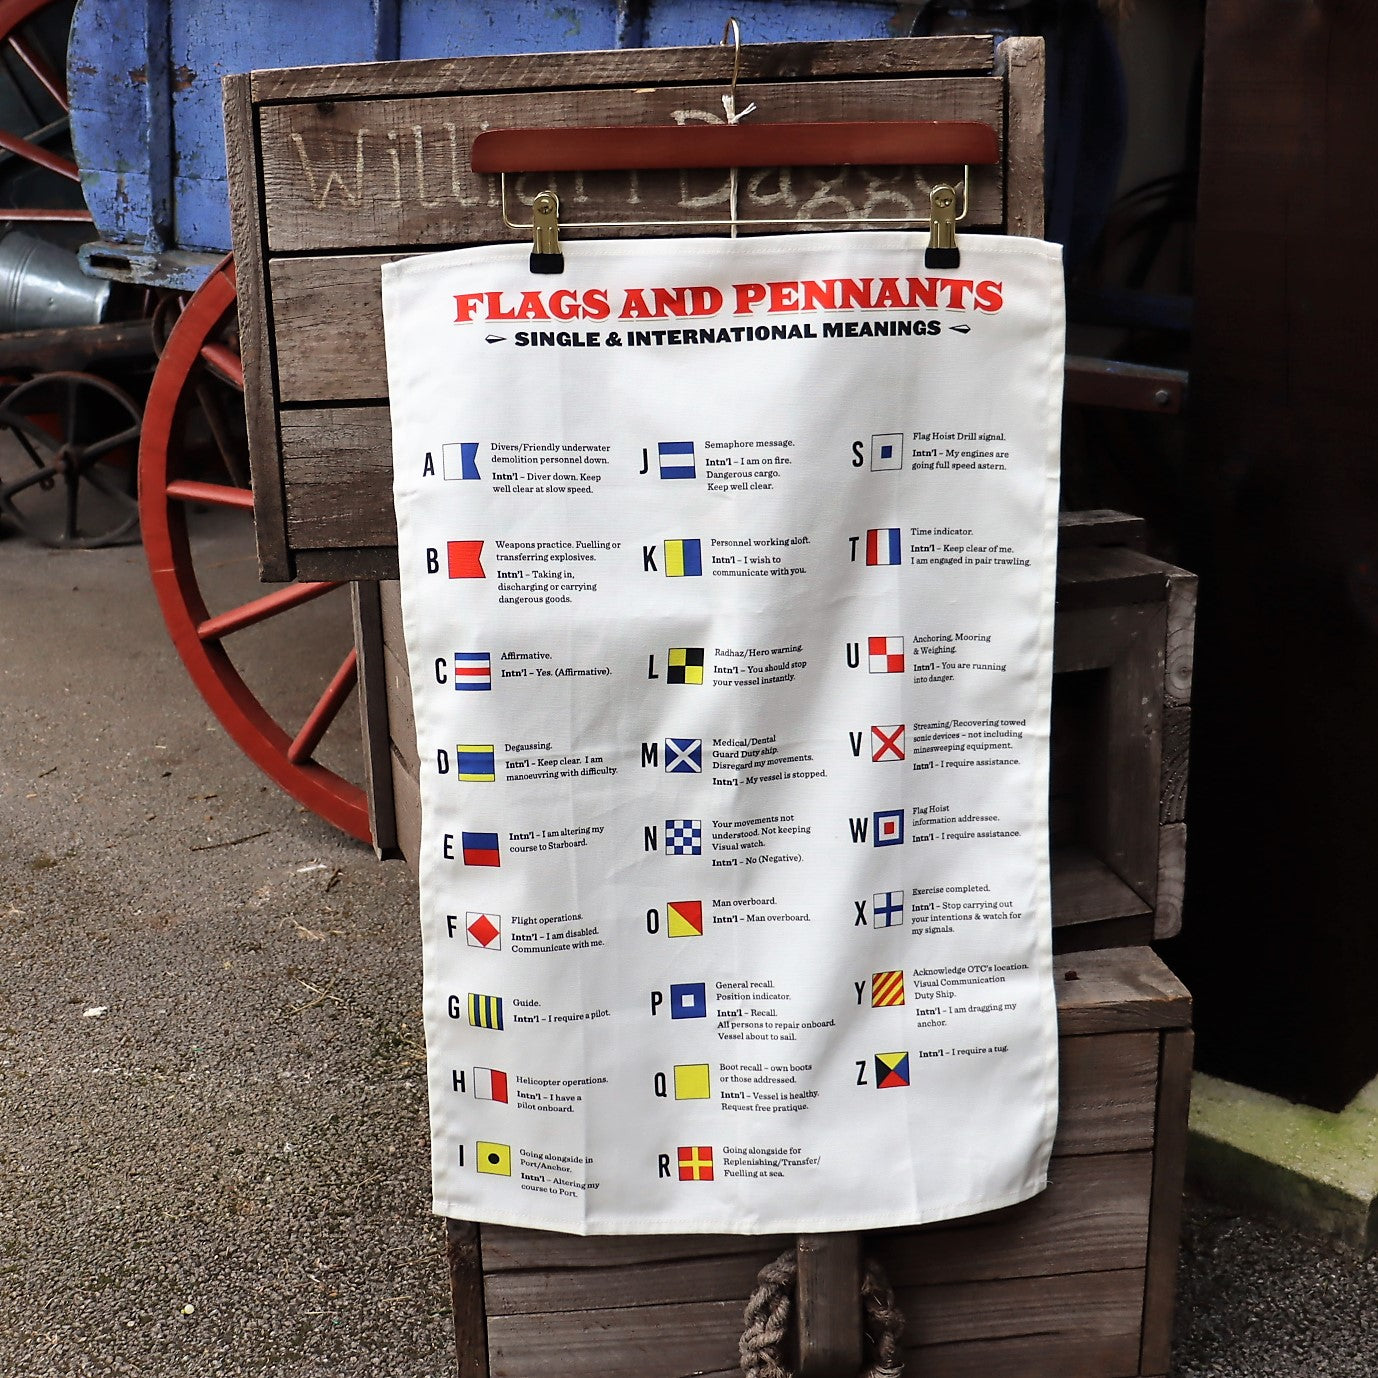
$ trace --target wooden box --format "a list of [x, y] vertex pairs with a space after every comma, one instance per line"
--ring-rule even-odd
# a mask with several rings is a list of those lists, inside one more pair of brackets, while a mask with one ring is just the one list
[[[1049, 1192], [1019, 1207], [940, 1228], [873, 1234], [859, 1242], [888, 1268], [907, 1318], [911, 1373], [978, 1378], [1158, 1378], [1167, 1368], [1191, 1048], [1188, 996], [1142, 944], [1179, 924], [1194, 580], [1144, 553], [1142, 524], [1115, 513], [1066, 514], [1061, 525], [1053, 719], [1053, 908], [1057, 943], [1082, 950], [1058, 959], [1064, 1107]], [[361, 580], [355, 601], [371, 805], [378, 845], [415, 859], [419, 846], [418, 763], [396, 579], [390, 436], [379, 300], [380, 264], [426, 250], [506, 239], [495, 188], [469, 169], [471, 138], [481, 127], [719, 120], [733, 54], [713, 48], [410, 62], [246, 74], [226, 81], [226, 119], [259, 560], [265, 577]], [[759, 1267], [796, 1243], [783, 1238], [579, 1238], [448, 1222], [460, 1367], [464, 1378], [672, 1378], [735, 1373], [743, 1305]], [[987, 121], [1000, 137], [1001, 163], [973, 171], [971, 207], [962, 232], [1042, 233], [1043, 53], [1041, 39], [950, 38], [744, 47], [739, 99], [757, 102], [753, 121], [908, 118]], [[857, 1235], [803, 1240], [798, 1367], [801, 1378], [852, 1378], [861, 1328], [854, 1287], [817, 1286], [827, 1267], [803, 1277], [803, 1259], [857, 1257]], [[615, 219], [651, 202], [686, 215], [727, 202], [724, 177], [700, 173], [601, 174], [565, 186], [587, 219]], [[864, 215], [875, 181], [859, 168], [841, 176], [795, 170], [789, 185], [745, 178], [742, 216], [814, 218], [813, 200], [844, 199]], [[926, 213], [926, 185], [920, 171], [885, 177], [884, 188]], [[857, 1170], [884, 1176], [859, 1145]]]
[[[946, 1225], [862, 1235], [860, 1248], [883, 1264], [906, 1320], [903, 1356], [915, 1378], [1153, 1378], [1168, 1371], [1191, 1059], [1190, 1002], [1186, 992], [1148, 949], [1128, 947], [1057, 958], [1057, 986], [1061, 1039], [1061, 1115], [1047, 1191], [1025, 1204]], [[795, 1243], [791, 1237], [698, 1236], [587, 1238], [450, 1221], [449, 1234], [460, 1372], [464, 1378], [723, 1378], [739, 1372], [737, 1350], [744, 1308], [759, 1269]], [[858, 1366], [831, 1369], [810, 1352], [805, 1339], [800, 1374], [856, 1374]], [[857, 1170], [884, 1178], [884, 1165], [868, 1162], [860, 1144]], [[846, 1298], [827, 1299], [846, 1323]]]
[[[1058, 950], [1147, 942], [1175, 934], [1180, 926], [1185, 850], [1185, 805], [1195, 576], [1143, 553], [1143, 521], [1111, 512], [1063, 513], [1060, 533], [1055, 634], [1050, 807], [1054, 935]], [[394, 580], [359, 594], [364, 696], [372, 721], [367, 734], [374, 746], [370, 793], [376, 840], [416, 863], [420, 836], [419, 770], [399, 597]]]

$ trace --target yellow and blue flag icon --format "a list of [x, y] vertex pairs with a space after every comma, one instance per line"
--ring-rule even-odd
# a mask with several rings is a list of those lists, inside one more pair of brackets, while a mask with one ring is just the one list
[[457, 776], [460, 781], [477, 782], [495, 782], [495, 754], [493, 744], [457, 744], [456, 749], [456, 760]]
[[697, 538], [685, 538], [665, 541], [665, 572], [668, 577], [696, 577], [702, 575], [701, 541]]

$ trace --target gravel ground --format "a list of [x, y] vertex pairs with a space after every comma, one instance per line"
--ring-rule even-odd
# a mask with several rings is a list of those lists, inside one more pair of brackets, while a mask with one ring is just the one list
[[[52, 554], [16, 537], [0, 540], [0, 1352], [0, 1378], [63, 1378], [78, 1375], [440, 1378], [454, 1371], [441, 1231], [430, 1215], [414, 883], [402, 865], [383, 865], [267, 785], [207, 714], [172, 652], [155, 607], [140, 549]], [[1363, 1378], [1378, 1374], [1378, 1267], [1215, 1205], [1192, 1203], [1184, 1233], [1177, 1378]], [[326, 665], [348, 639], [348, 611], [333, 597], [294, 613], [290, 639], [271, 632], [252, 651], [285, 718], [300, 720]], [[210, 524], [201, 564], [232, 598], [260, 593], [243, 535]]]
[[1378, 1259], [1361, 1260], [1271, 1223], [1239, 1214], [1222, 1205], [1191, 1202], [1184, 1231], [1179, 1283], [1174, 1378], [1369, 1378], [1378, 1373]]
[[[442, 1238], [430, 1211], [413, 881], [404, 868], [339, 835], [264, 781], [210, 718], [176, 659], [158, 616], [140, 548], [52, 554], [16, 537], [0, 540], [0, 1330], [2, 1378], [72, 1375], [289, 1375], [293, 1378], [420, 1377], [454, 1372]], [[289, 672], [348, 638], [348, 604], [338, 594], [293, 614]], [[256, 594], [247, 548], [221, 532], [207, 549], [215, 576]]]

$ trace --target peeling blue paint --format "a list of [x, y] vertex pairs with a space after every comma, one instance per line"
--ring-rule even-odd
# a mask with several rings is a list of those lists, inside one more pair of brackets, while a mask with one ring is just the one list
[[399, 57], [431, 57], [717, 43], [727, 12], [737, 14], [747, 43], [892, 36], [897, 6], [870, 0], [752, 0], [712, 7], [699, 0], [454, 0], [77, 0], [68, 55], [72, 134], [84, 192], [103, 242], [140, 249], [143, 261], [155, 264], [162, 249], [222, 252], [231, 244], [219, 81], [228, 73], [274, 67], [370, 61]]

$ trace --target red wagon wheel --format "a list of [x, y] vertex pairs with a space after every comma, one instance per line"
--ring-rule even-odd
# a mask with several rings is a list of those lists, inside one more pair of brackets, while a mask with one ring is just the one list
[[71, 155], [69, 123], [70, 106], [65, 79], [65, 44], [72, 6], [69, 0], [0, 0], [0, 71], [15, 99], [7, 103], [13, 111], [6, 126], [0, 126], [0, 159], [25, 165], [23, 176], [8, 175], [5, 200], [24, 204], [0, 205], [0, 221], [92, 222], [92, 214], [83, 204], [79, 188], [79, 170]]
[[[357, 681], [357, 654], [351, 650], [294, 736], [279, 726], [237, 669], [228, 644], [235, 633], [262, 624], [343, 586], [335, 582], [294, 583], [212, 615], [198, 579], [187, 519], [190, 506], [252, 511], [242, 420], [243, 373], [238, 352], [234, 267], [227, 258], [190, 299], [168, 335], [147, 399], [139, 461], [141, 525], [153, 582], [171, 638], [200, 693], [240, 748], [287, 792], [323, 818], [362, 841], [371, 840], [365, 792], [312, 757], [348, 699]], [[207, 452], [217, 457], [225, 477], [206, 478], [201, 468]]]

